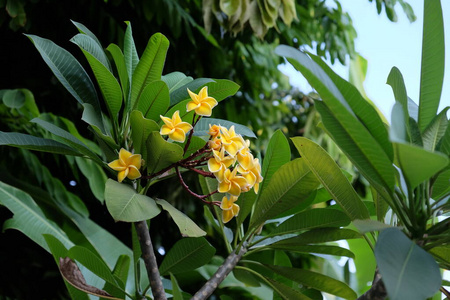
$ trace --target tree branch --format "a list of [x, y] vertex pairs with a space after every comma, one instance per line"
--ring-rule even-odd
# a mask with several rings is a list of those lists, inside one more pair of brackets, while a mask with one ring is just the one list
[[158, 268], [155, 255], [154, 253], [149, 231], [145, 220], [134, 223], [139, 241], [142, 253], [142, 257], [144, 260], [150, 282], [151, 289], [155, 300], [167, 300], [165, 293]]
[[234, 251], [229, 255], [225, 261], [218, 269], [215, 273], [205, 284], [190, 300], [203, 300], [208, 298], [226, 277], [233, 269], [237, 264], [242, 257], [247, 251], [247, 243], [244, 244], [237, 255]]
[[381, 275], [378, 270], [378, 268], [377, 268], [375, 273], [374, 280], [373, 280], [371, 288], [365, 293], [356, 300], [383, 300], [387, 298], [387, 292], [381, 277]]

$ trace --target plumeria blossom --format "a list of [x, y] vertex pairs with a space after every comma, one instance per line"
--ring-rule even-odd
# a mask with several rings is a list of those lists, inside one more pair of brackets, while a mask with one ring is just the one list
[[238, 197], [232, 196], [228, 197], [224, 196], [221, 203], [220, 207], [222, 210], [222, 219], [223, 223], [226, 223], [230, 221], [233, 217], [238, 216], [240, 209], [240, 207], [236, 204], [234, 203], [237, 201]]
[[185, 141], [186, 134], [192, 129], [192, 125], [186, 122], [182, 121], [179, 115], [179, 111], [178, 110], [173, 114], [172, 118], [165, 117], [160, 114], [160, 118], [161, 118], [165, 124], [161, 127], [160, 134], [163, 135], [168, 135], [173, 140], [182, 143]]
[[226, 128], [221, 126], [220, 129], [220, 136], [222, 145], [225, 149], [226, 152], [230, 155], [234, 157], [238, 152], [240, 150], [244, 147], [245, 142], [242, 137], [241, 135], [235, 133], [234, 125], [232, 126], [231, 126], [229, 130]]
[[225, 170], [227, 170], [235, 161], [234, 157], [229, 156], [225, 156], [224, 150], [223, 147], [220, 151], [214, 150], [213, 151], [213, 157], [208, 160], [208, 167], [209, 171], [216, 175], [217, 179], [223, 178]]
[[238, 197], [241, 193], [242, 189], [247, 189], [247, 185], [248, 185], [247, 181], [243, 176], [237, 175], [237, 168], [236, 168], [232, 171], [229, 170], [231, 169], [226, 169], [224, 173], [222, 178], [217, 178], [219, 182], [218, 188], [218, 192], [223, 193], [228, 193], [234, 196]]
[[209, 124], [209, 129], [208, 133], [212, 138], [213, 139], [217, 138], [220, 134], [220, 126], [216, 125], [215, 124], [211, 126], [211, 124]]
[[259, 188], [259, 183], [261, 183], [263, 179], [261, 175], [261, 166], [258, 158], [253, 158], [253, 155], [249, 153], [251, 156], [251, 163], [245, 166], [240, 164], [237, 167], [238, 172], [242, 175], [241, 176], [245, 178], [249, 186], [254, 189], [254, 190], [257, 195]]
[[188, 102], [186, 108], [187, 112], [194, 110], [197, 115], [204, 116], [211, 116], [212, 112], [212, 108], [213, 108], [219, 103], [212, 97], [208, 96], [207, 87], [208, 86], [206, 86], [202, 88], [198, 94], [193, 93], [193, 92], [188, 89], [187, 90], [192, 100], [192, 101]]
[[122, 148], [119, 153], [119, 159], [115, 160], [108, 164], [109, 167], [118, 172], [118, 182], [121, 182], [127, 177], [132, 180], [140, 178], [141, 174], [139, 170], [141, 168], [142, 160], [140, 154], [134, 154]]
[[253, 162], [253, 156], [250, 151], [249, 147], [250, 145], [250, 141], [248, 140], [246, 140], [244, 146], [237, 154], [237, 159], [240, 165], [245, 169], [250, 169]]

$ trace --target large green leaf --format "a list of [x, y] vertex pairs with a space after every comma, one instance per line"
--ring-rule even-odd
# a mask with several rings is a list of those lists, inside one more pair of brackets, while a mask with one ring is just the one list
[[303, 158], [298, 158], [280, 167], [274, 174], [271, 180], [264, 190], [261, 194], [258, 202], [257, 202], [250, 226], [258, 226], [265, 221], [278, 215], [281, 213], [290, 209], [305, 201], [312, 192], [318, 187], [320, 183], [313, 172], [309, 169], [307, 164]]
[[246, 126], [229, 121], [220, 119], [210, 118], [202, 118], [196, 125], [194, 128], [194, 135], [200, 136], [204, 136], [208, 135], [209, 127], [211, 125], [219, 125], [225, 127], [229, 129], [233, 125], [236, 133], [245, 136], [252, 138], [256, 138], [256, 136], [251, 129], [250, 129]]
[[312, 300], [310, 298], [303, 294], [299, 291], [292, 288], [292, 287], [288, 286], [285, 284], [275, 280], [268, 277], [263, 276], [259, 275], [260, 278], [267, 284], [272, 287], [274, 291], [275, 291], [284, 299], [308, 300]]
[[[277, 54], [286, 56], [293, 65], [307, 78], [310, 83], [319, 93], [323, 101], [316, 101], [316, 107], [321, 115], [323, 123], [327, 131], [336, 143], [371, 184], [383, 187], [388, 193], [393, 190], [394, 182], [394, 170], [392, 166], [392, 146], [388, 140], [387, 130], [373, 107], [362, 98], [357, 89], [332, 72], [326, 64], [318, 58], [311, 55], [313, 61], [305, 54], [291, 47], [281, 45], [276, 48]], [[335, 83], [339, 84], [339, 88]]]
[[206, 232], [204, 231], [187, 216], [183, 213], [174, 207], [166, 201], [161, 199], [157, 199], [156, 202], [159, 205], [170, 214], [170, 215], [179, 228], [180, 232], [183, 237], [198, 237], [205, 236]]
[[64, 244], [68, 248], [73, 246], [73, 244], [59, 226], [45, 216], [43, 212], [30, 195], [14, 187], [0, 181], [0, 203], [7, 208], [14, 214], [13, 218], [6, 221], [3, 226], [3, 230], [8, 229], [16, 229], [20, 231], [46, 250], [50, 251], [42, 234], [50, 234], [54, 236]]
[[101, 62], [90, 53], [82, 49], [82, 50], [88, 61], [91, 67], [96, 78], [112, 120], [117, 122], [118, 118], [118, 114], [122, 105], [122, 90], [118, 82], [114, 76], [108, 68]]
[[[78, 102], [82, 104], [86, 103], [92, 105], [98, 119], [101, 119], [100, 114], [100, 106], [95, 88], [90, 78], [79, 62], [69, 52], [53, 43], [52, 41], [33, 35], [26, 35], [34, 44], [44, 60], [61, 83], [75, 98]], [[100, 129], [104, 130], [101, 126]]]
[[390, 72], [388, 76], [387, 82], [392, 88], [394, 94], [395, 100], [401, 104], [402, 108], [403, 116], [403, 120], [407, 120], [404, 123], [404, 128], [406, 128], [406, 136], [408, 137], [410, 136], [409, 123], [408, 98], [406, 89], [403, 77], [400, 71], [397, 67], [393, 67]]
[[200, 237], [196, 238], [184, 238], [180, 240], [169, 250], [160, 266], [160, 272], [163, 276], [169, 273], [175, 274], [190, 271], [202, 266], [209, 262], [215, 252], [215, 248], [211, 246], [205, 238]]
[[152, 198], [138, 193], [130, 186], [110, 179], [108, 179], [106, 183], [105, 192], [105, 199], [107, 208], [111, 215], [115, 221], [134, 222], [151, 219], [159, 214], [161, 210], [160, 209]]
[[414, 188], [422, 182], [428, 179], [444, 168], [448, 166], [449, 160], [447, 156], [438, 152], [431, 152], [419, 147], [410, 144], [400, 143], [393, 143], [396, 151], [398, 163], [402, 171], [405, 178], [412, 189]]
[[85, 155], [100, 165], [103, 165], [103, 161], [87, 146], [73, 135], [70, 133], [60, 128], [55, 125], [44, 120], [40, 118], [36, 118], [30, 121], [39, 125], [43, 128], [62, 139], [62, 141], [66, 143], [73, 148], [78, 150], [81, 153]]
[[127, 25], [124, 38], [124, 56], [127, 73], [129, 77], [129, 83], [131, 86], [132, 78], [132, 77], [135, 71], [136, 67], [139, 62], [139, 58], [136, 49], [135, 44], [132, 33], [132, 28], [131, 23], [127, 21], [128, 22], [125, 22]]
[[449, 123], [447, 117], [447, 113], [450, 108], [449, 106], [443, 110], [436, 116], [432, 120], [428, 126], [424, 130], [422, 135], [423, 145], [424, 149], [431, 151], [434, 151], [437, 145], [445, 133]]
[[270, 232], [269, 236], [275, 235], [279, 235], [293, 233], [301, 231], [315, 228], [326, 227], [337, 227], [346, 226], [350, 223], [350, 219], [348, 218], [346, 214], [338, 210], [325, 208], [314, 208], [316, 209], [307, 210], [299, 213], [291, 217], [279, 225], [274, 230]]
[[356, 299], [357, 295], [347, 284], [325, 275], [311, 271], [303, 269], [285, 267], [273, 265], [265, 265], [265, 267], [273, 271], [304, 286], [312, 288], [346, 299]]
[[362, 238], [361, 234], [355, 231], [349, 229], [335, 228], [316, 228], [298, 235], [294, 237], [287, 239], [282, 240], [274, 244], [281, 245], [289, 245], [293, 244], [300, 245], [306, 245], [310, 244], [323, 243], [332, 241], [336, 241], [345, 239], [349, 239]]
[[131, 107], [135, 107], [136, 103], [146, 86], [152, 81], [161, 80], [162, 73], [169, 44], [168, 39], [160, 33], [156, 33], [151, 37], [141, 58], [132, 76], [131, 91]]
[[148, 173], [151, 174], [155, 173], [172, 164], [179, 161], [183, 158], [183, 150], [180, 146], [175, 143], [168, 142], [162, 138], [159, 132], [154, 131], [149, 134], [146, 144], [147, 146], [147, 163]]
[[7, 107], [12, 108], [18, 109], [22, 107], [25, 103], [26, 99], [24, 94], [21, 90], [17, 89], [13, 89], [15, 90], [6, 90], [2, 98], [3, 102]]
[[26, 149], [46, 152], [58, 154], [80, 156], [84, 155], [75, 149], [68, 146], [64, 144], [50, 139], [46, 139], [33, 136], [25, 134], [13, 132], [0, 132], [0, 145], [6, 145]]
[[350, 183], [334, 161], [319, 145], [303, 137], [294, 137], [292, 140], [298, 151], [309, 167], [333, 198], [342, 208], [345, 213], [349, 216], [351, 220], [369, 218], [369, 213], [366, 207], [355, 191]]
[[397, 228], [390, 228], [382, 231], [379, 236], [375, 249], [375, 255], [380, 273], [387, 290], [389, 298], [393, 300], [408, 299], [414, 300], [425, 299], [433, 296], [439, 289], [441, 282], [441, 277], [439, 268], [431, 255], [421, 248], [414, 242], [409, 239]]
[[122, 89], [123, 97], [123, 99], [127, 100], [128, 99], [129, 87], [129, 80], [130, 80], [128, 75], [127, 70], [125, 63], [125, 59], [121, 49], [115, 44], [110, 44], [107, 48], [108, 51], [111, 55], [114, 61], [120, 81]]
[[165, 82], [169, 88], [169, 92], [171, 93], [176, 90], [180, 87], [194, 80], [193, 79], [193, 78], [184, 74], [180, 72], [172, 72], [161, 77], [161, 80]]
[[164, 115], [169, 106], [170, 99], [169, 94], [169, 90], [167, 86], [164, 81], [159, 80], [151, 82], [144, 88], [136, 106], [138, 110], [142, 112], [145, 118], [152, 119], [156, 121], [160, 121], [160, 115]]
[[96, 198], [102, 203], [104, 202], [104, 190], [107, 177], [102, 167], [90, 160], [84, 158], [76, 157], [75, 160], [78, 166], [83, 174], [88, 180], [90, 189]]
[[144, 118], [142, 112], [138, 111], [133, 111], [130, 115], [130, 122], [132, 131], [131, 134], [133, 142], [133, 146], [135, 153], [142, 154], [144, 160], [147, 161], [147, 149], [146, 142], [148, 137], [151, 132], [155, 131], [159, 132], [159, 126], [152, 120]]
[[442, 10], [440, 0], [430, 0], [424, 2], [424, 19], [423, 28], [422, 51], [421, 74], [419, 109], [419, 118], [418, 122], [420, 130], [423, 131], [435, 116], [439, 105], [444, 78], [445, 58], [444, 31]]
[[[170, 98], [170, 106], [173, 106], [179, 103], [184, 100], [189, 99], [190, 101], [190, 97], [188, 92], [187, 89], [191, 90], [192, 92], [196, 92], [202, 87], [209, 83], [214, 82], [214, 80], [209, 78], [196, 78], [198, 79], [188, 81], [184, 84], [180, 86], [180, 84], [178, 84], [172, 88], [171, 87]], [[213, 97], [210, 93], [210, 91], [208, 91], [208, 95], [212, 97]]]
[[101, 45], [90, 36], [81, 33], [74, 36], [70, 41], [79, 46], [82, 51], [88, 53], [97, 60], [110, 72], [112, 72], [111, 66], [107, 56]]

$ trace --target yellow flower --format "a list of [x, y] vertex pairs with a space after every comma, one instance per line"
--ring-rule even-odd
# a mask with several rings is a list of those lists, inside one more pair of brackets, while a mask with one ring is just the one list
[[246, 179], [243, 177], [239, 175], [237, 175], [237, 168], [236, 168], [232, 171], [229, 170], [231, 169], [226, 169], [224, 173], [222, 178], [218, 178], [219, 183], [218, 188], [218, 192], [223, 193], [227, 193], [227, 192], [232, 195], [238, 197], [243, 189], [246, 189], [248, 184]]
[[119, 153], [119, 159], [115, 160], [107, 165], [114, 170], [119, 172], [118, 175], [118, 181], [121, 182], [127, 177], [132, 180], [136, 179], [142, 176], [139, 171], [141, 167], [142, 160], [140, 154], [134, 154], [122, 148]]
[[227, 153], [232, 156], [236, 156], [237, 152], [243, 148], [245, 143], [241, 135], [235, 133], [234, 126], [235, 125], [231, 126], [229, 130], [224, 127], [220, 127], [221, 137], [221, 142]]
[[226, 223], [230, 221], [234, 216], [238, 216], [240, 209], [238, 205], [234, 203], [238, 198], [239, 197], [231, 196], [229, 200], [225, 195], [222, 200], [220, 208], [222, 209], [222, 217], [223, 223]]
[[219, 103], [213, 97], [209, 97], [207, 91], [207, 86], [206, 86], [202, 88], [198, 94], [196, 94], [187, 89], [192, 101], [188, 102], [186, 108], [187, 112], [194, 110], [197, 115], [206, 116], [211, 116], [212, 112], [212, 108], [213, 108]]
[[259, 189], [259, 183], [261, 183], [263, 179], [261, 175], [261, 166], [258, 158], [253, 158], [253, 156], [249, 153], [251, 156], [251, 164], [250, 164], [245, 167], [243, 165], [239, 164], [236, 169], [241, 175], [241, 176], [245, 178], [249, 186], [254, 188], [255, 193], [257, 194]]
[[160, 134], [163, 135], [168, 135], [173, 140], [182, 143], [186, 140], [185, 139], [186, 133], [192, 129], [192, 125], [186, 122], [182, 121], [179, 115], [179, 111], [178, 110], [173, 114], [172, 118], [165, 117], [160, 114], [160, 118], [161, 118], [165, 124], [161, 127]]
[[215, 124], [211, 126], [211, 124], [209, 124], [209, 129], [208, 133], [213, 139], [219, 136], [220, 132], [220, 126], [216, 125]]
[[208, 141], [208, 147], [213, 150], [220, 150], [222, 146], [221, 139], [219, 138], [215, 138], [213, 139]]
[[219, 151], [213, 150], [213, 157], [208, 160], [208, 167], [209, 171], [215, 174], [219, 181], [223, 178], [224, 173], [227, 168], [234, 163], [235, 159], [233, 157], [229, 156], [225, 156], [224, 150], [223, 148]]
[[252, 167], [251, 166], [253, 162], [253, 156], [250, 151], [249, 147], [250, 145], [250, 141], [248, 140], [246, 140], [244, 146], [237, 154], [237, 159], [239, 163], [244, 169], [248, 169]]

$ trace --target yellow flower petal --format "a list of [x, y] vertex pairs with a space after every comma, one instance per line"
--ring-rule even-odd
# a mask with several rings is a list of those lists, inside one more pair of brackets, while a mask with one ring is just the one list
[[121, 164], [120, 160], [118, 159], [108, 164], [109, 167], [116, 171], [122, 171], [127, 168], [125, 165]]
[[186, 122], [180, 122], [176, 127], [182, 130], [186, 133], [187, 133], [192, 129], [192, 125]]
[[141, 154], [133, 154], [127, 159], [127, 163], [129, 166], [131, 165], [139, 169], [141, 168], [142, 158], [141, 159]]
[[233, 211], [231, 210], [222, 210], [222, 220], [224, 224], [229, 222], [233, 217]]
[[208, 103], [204, 102], [199, 106], [199, 107], [195, 109], [195, 111], [197, 115], [206, 116], [211, 116], [212, 112], [212, 108]]
[[167, 135], [172, 134], [174, 130], [173, 128], [166, 125], [164, 125], [161, 127], [160, 134], [163, 135]]
[[186, 108], [187, 112], [189, 112], [196, 109], [200, 106], [200, 104], [193, 102], [195, 101], [191, 101], [187, 103]]
[[127, 167], [125, 170], [119, 172], [118, 175], [118, 182], [121, 182], [127, 177], [129, 170]]
[[182, 143], [185, 141], [186, 133], [182, 130], [178, 128], [175, 128], [174, 132], [168, 136], [173, 140]]
[[230, 189], [230, 182], [225, 181], [227, 180], [221, 180], [223, 181], [219, 182], [218, 188], [218, 192], [223, 193], [225, 193], [229, 191]]
[[127, 177], [132, 180], [133, 180], [137, 179], [141, 177], [141, 173], [139, 172], [138, 168], [137, 168], [133, 165], [131, 165], [128, 169], [129, 171]]

